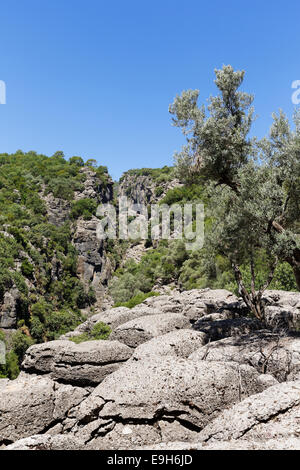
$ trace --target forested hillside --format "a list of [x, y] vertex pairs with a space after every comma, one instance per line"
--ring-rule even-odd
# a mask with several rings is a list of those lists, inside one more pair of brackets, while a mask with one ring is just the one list
[[[26, 349], [32, 344], [53, 340], [74, 329], [87, 316], [103, 310], [103, 298], [108, 295], [115, 306], [133, 307], [148, 297], [161, 293], [165, 287], [182, 291], [197, 288], [223, 288], [238, 294], [236, 281], [229, 258], [208, 244], [200, 250], [188, 251], [184, 240], [138, 240], [130, 241], [110, 240], [103, 242], [97, 240], [96, 233], [97, 222], [96, 211], [98, 204], [110, 202], [117, 206], [118, 196], [126, 195], [131, 202], [149, 204], [183, 204], [187, 202], [202, 202], [205, 206], [205, 236], [208, 241], [215, 230], [216, 188], [208, 184], [203, 173], [193, 174], [183, 167], [180, 159], [174, 167], [165, 167], [161, 169], [149, 169], [129, 170], [114, 186], [105, 166], [98, 167], [94, 160], [83, 161], [81, 157], [73, 157], [67, 162], [61, 151], [50, 157], [30, 152], [25, 154], [20, 151], [12, 155], [0, 154], [0, 335], [6, 342], [8, 352], [6, 364], [0, 367], [1, 376], [16, 377]], [[270, 288], [286, 290], [298, 290], [292, 268], [282, 260], [277, 265]], [[269, 268], [268, 254], [264, 247], [258, 247], [255, 253], [256, 287], [265, 284]], [[247, 289], [251, 289], [252, 281], [249, 260], [246, 255], [239, 266]], [[82, 340], [93, 338], [83, 335]]]
[[[0, 154], [0, 316], [1, 338], [6, 337], [9, 351], [6, 365], [2, 367], [2, 374], [12, 376], [18, 375], [18, 366], [27, 347], [35, 342], [42, 342], [55, 339], [79, 324], [82, 319], [81, 310], [95, 303], [95, 292], [89, 282], [84, 282], [78, 271], [78, 251], [74, 242], [77, 221], [80, 219], [87, 223], [95, 213], [98, 203], [107, 197], [107, 189], [112, 184], [105, 167], [96, 167], [93, 159], [84, 163], [80, 157], [74, 157], [66, 161], [61, 151], [49, 158], [32, 152], [24, 154], [20, 151], [12, 155]], [[94, 197], [83, 197], [89, 174], [94, 175], [97, 184], [94, 189], [99, 193]]]

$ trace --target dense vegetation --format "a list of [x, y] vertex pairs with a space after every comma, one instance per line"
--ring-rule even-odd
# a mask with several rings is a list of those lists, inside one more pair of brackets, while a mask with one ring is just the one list
[[[67, 162], [62, 152], [58, 152], [49, 158], [32, 152], [26, 153], [19, 151], [12, 155], [4, 154], [0, 155], [0, 304], [4, 299], [4, 294], [13, 288], [17, 289], [18, 329], [9, 340], [6, 366], [0, 366], [0, 374], [13, 378], [18, 372], [18, 366], [28, 346], [34, 343], [56, 339], [62, 334], [76, 327], [82, 320], [80, 310], [95, 301], [92, 289], [86, 290], [77, 276], [77, 254], [72, 242], [72, 223], [79, 217], [89, 218], [96, 211], [96, 202], [88, 199], [74, 201], [74, 192], [82, 189], [85, 176], [80, 170], [85, 162], [79, 157], [73, 157]], [[66, 201], [70, 206], [70, 219], [60, 226], [49, 223], [44, 199], [49, 193]], [[106, 167], [94, 168], [101, 181], [108, 177]], [[95, 167], [95, 160], [89, 160], [86, 165]]]
[[151, 168], [133, 169], [129, 170], [122, 175], [119, 182], [122, 183], [127, 176], [132, 176], [136, 177], [141, 176], [149, 177], [158, 185], [165, 182], [171, 181], [174, 177], [174, 167], [165, 166], [161, 168]]

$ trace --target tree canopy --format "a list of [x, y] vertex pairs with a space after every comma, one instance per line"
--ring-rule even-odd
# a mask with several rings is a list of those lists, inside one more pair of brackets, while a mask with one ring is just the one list
[[[251, 310], [258, 318], [263, 319], [262, 293], [272, 281], [278, 260], [289, 262], [293, 270], [298, 288], [300, 289], [300, 239], [299, 235], [300, 221], [299, 201], [300, 189], [300, 115], [295, 115], [293, 130], [282, 110], [273, 116], [273, 123], [268, 136], [261, 140], [249, 136], [254, 117], [253, 96], [240, 90], [244, 77], [244, 71], [234, 71], [231, 66], [224, 66], [221, 70], [215, 70], [216, 78], [215, 83], [219, 92], [217, 96], [210, 98], [208, 106], [198, 106], [199, 90], [189, 90], [176, 97], [170, 108], [174, 125], [181, 128], [188, 142], [176, 156], [177, 167], [191, 177], [193, 183], [195, 175], [200, 177], [209, 189], [211, 199], [210, 206], [211, 218], [213, 227], [206, 238], [207, 245], [212, 251], [226, 256], [231, 262], [240, 293]], [[265, 278], [257, 282], [256, 275], [256, 258], [261, 249], [267, 254], [266, 263], [268, 268]], [[249, 264], [251, 279], [251, 289], [246, 288], [240, 266], [246, 260]]]

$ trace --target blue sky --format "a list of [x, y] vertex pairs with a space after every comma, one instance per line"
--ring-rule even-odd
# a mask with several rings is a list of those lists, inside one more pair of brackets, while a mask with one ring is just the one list
[[255, 108], [259, 118], [255, 124], [254, 133], [263, 137], [271, 123], [271, 113], [281, 107], [290, 117], [293, 111], [291, 82], [300, 78], [300, 1], [247, 1], [154, 0], [148, 1], [126, 0], [109, 1], [95, 0], [12, 0], [1, 3], [0, 56], [0, 80], [5, 80], [7, 87], [7, 105], [0, 105], [0, 152], [13, 152], [18, 149], [31, 150], [51, 155], [57, 150], [64, 150], [66, 157], [79, 155], [85, 158], [95, 158], [100, 164], [107, 165], [113, 177], [118, 178], [122, 172], [130, 168], [157, 167], [172, 163], [174, 151], [180, 149], [183, 140], [178, 129], [172, 127], [168, 107], [177, 93], [189, 88], [199, 88], [201, 102], [215, 92], [213, 70], [227, 63], [247, 72], [244, 89], [255, 94]]

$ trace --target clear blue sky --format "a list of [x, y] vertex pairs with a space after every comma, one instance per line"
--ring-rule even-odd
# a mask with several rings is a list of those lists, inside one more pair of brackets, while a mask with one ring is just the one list
[[227, 63], [247, 72], [244, 89], [254, 93], [256, 112], [260, 117], [255, 126], [255, 131], [260, 137], [267, 132], [271, 122], [271, 112], [281, 107], [290, 115], [293, 111], [291, 82], [300, 78], [300, 2], [295, 0], [286, 1], [198, 0], [153, 0], [149, 1], [135, 0], [11, 0], [1, 3], [0, 56], [0, 80], [5, 80], [7, 87], [7, 105], [0, 105], [0, 152], [13, 152], [18, 149], [32, 150], [51, 155], [57, 150], [63, 150], [66, 156], [79, 155], [85, 158], [96, 158], [99, 164], [107, 165], [114, 179], [129, 168], [161, 166], [172, 163], [174, 151], [179, 149], [183, 142], [178, 129], [171, 126], [168, 106], [176, 94], [187, 88], [199, 88], [201, 102], [215, 91], [213, 83], [213, 70]]

